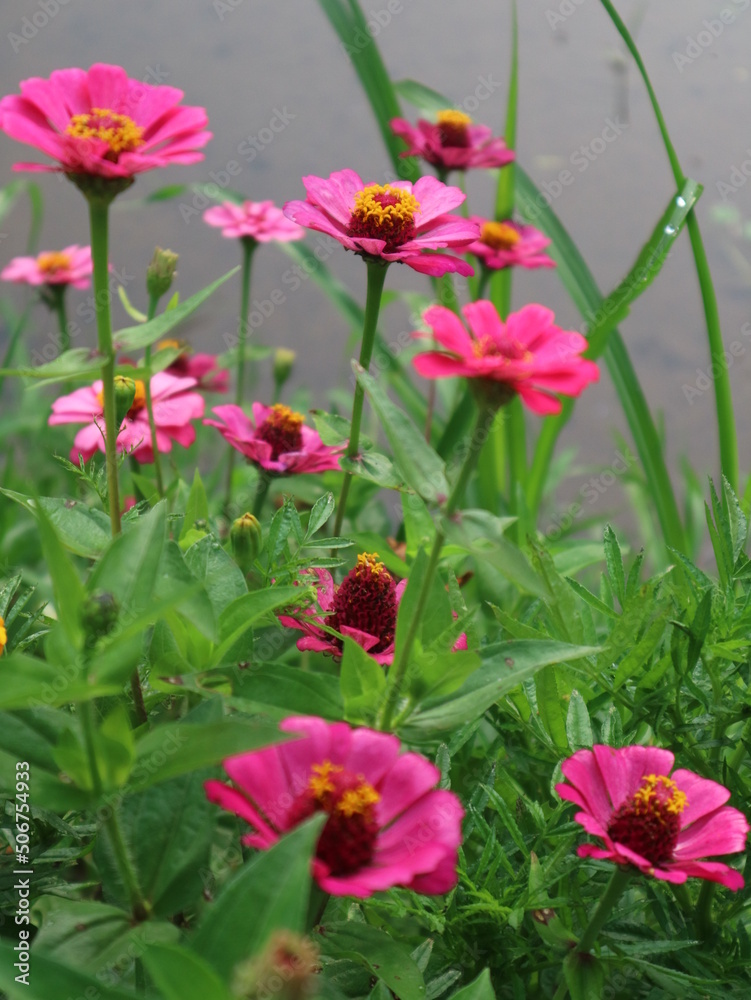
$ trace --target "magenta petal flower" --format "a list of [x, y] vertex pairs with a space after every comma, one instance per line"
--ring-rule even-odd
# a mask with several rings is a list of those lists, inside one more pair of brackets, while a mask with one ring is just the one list
[[733, 854], [744, 850], [749, 826], [744, 815], [735, 808], [725, 805], [731, 793], [722, 785], [681, 768], [669, 775], [674, 763], [674, 755], [667, 750], [643, 746], [631, 746], [617, 749], [597, 744], [592, 750], [579, 750], [561, 765], [566, 782], [555, 785], [558, 795], [581, 808], [574, 818], [588, 833], [603, 841], [604, 848], [585, 843], [578, 848], [579, 857], [592, 857], [635, 866], [643, 873], [672, 883], [684, 883], [689, 876], [720, 883], [735, 892], [744, 886], [742, 875], [724, 863], [702, 860], [717, 855]]
[[194, 379], [198, 390], [222, 393], [228, 392], [229, 387], [229, 373], [227, 369], [219, 369], [216, 355], [200, 353], [194, 353], [186, 342], [175, 339], [166, 339], [158, 342], [157, 349], [174, 348], [182, 351], [165, 370], [170, 374], [179, 377], [185, 377]]
[[509, 220], [498, 222], [474, 216], [470, 219], [477, 223], [480, 229], [480, 239], [467, 247], [467, 251], [478, 257], [486, 268], [493, 270], [514, 266], [530, 269], [556, 267], [556, 262], [540, 251], [551, 243], [550, 239], [531, 225], [518, 224]]
[[435, 123], [420, 118], [415, 127], [402, 118], [394, 118], [390, 123], [393, 132], [405, 141], [408, 147], [400, 156], [417, 156], [425, 160], [443, 173], [452, 170], [501, 167], [514, 160], [516, 154], [507, 147], [503, 138], [494, 138], [489, 127], [472, 123], [470, 116], [453, 109], [439, 111]]
[[369, 258], [379, 258], [383, 261], [404, 263], [421, 273], [438, 276], [451, 271], [470, 276], [474, 271], [466, 262], [448, 255], [430, 252], [445, 248], [464, 247], [478, 238], [479, 230], [476, 224], [448, 213], [464, 201], [466, 195], [458, 188], [445, 185], [432, 176], [421, 177], [413, 184], [407, 181], [397, 181], [391, 184], [365, 184], [354, 171], [347, 169], [330, 174], [328, 180], [311, 175], [303, 178], [308, 200], [286, 202], [283, 213], [296, 223], [334, 237], [347, 249]]
[[[170, 452], [173, 440], [187, 448], [195, 441], [195, 429], [191, 421], [204, 415], [204, 400], [198, 393], [191, 391], [196, 385], [196, 379], [176, 377], [165, 372], [159, 372], [150, 379], [158, 451]], [[77, 463], [79, 452], [87, 462], [97, 451], [105, 452], [102, 382], [98, 380], [91, 386], [83, 387], [54, 401], [48, 424], [87, 423], [77, 434], [70, 455], [72, 461]], [[143, 463], [154, 462], [143, 381], [136, 380], [136, 394], [132, 405], [122, 423], [117, 439], [117, 451], [132, 454], [135, 459]]]
[[90, 246], [81, 246], [73, 244], [60, 251], [45, 251], [34, 257], [15, 257], [0, 273], [0, 279], [8, 281], [38, 286], [47, 284], [54, 285], [71, 285], [76, 288], [83, 289], [89, 287], [93, 268]]
[[234, 787], [212, 779], [204, 784], [209, 800], [247, 821], [254, 830], [242, 838], [245, 844], [262, 850], [271, 847], [279, 838], [318, 811], [329, 814], [313, 858], [312, 873], [321, 889], [331, 894], [364, 898], [397, 885], [427, 894], [446, 893], [457, 884], [457, 850], [461, 840], [462, 806], [454, 792], [434, 789], [441, 775], [435, 766], [417, 753], [400, 753], [400, 741], [393, 735], [310, 717], [290, 717], [279, 724], [282, 732], [299, 734], [301, 738], [224, 760], [224, 767]]
[[318, 433], [304, 424], [304, 416], [281, 404], [269, 407], [257, 402], [252, 404], [252, 421], [238, 405], [228, 404], [213, 408], [219, 420], [205, 419], [204, 423], [218, 428], [229, 444], [266, 472], [277, 475], [316, 473], [339, 468], [339, 456], [343, 449], [324, 445]]
[[[426, 378], [463, 377], [481, 380], [500, 389], [503, 396], [517, 394], [533, 412], [543, 415], [560, 412], [561, 404], [555, 393], [577, 397], [588, 384], [599, 379], [598, 365], [580, 356], [587, 346], [587, 340], [578, 332], [564, 330], [554, 325], [554, 313], [541, 305], [531, 304], [512, 314], [503, 323], [492, 301], [480, 300], [464, 307], [463, 312], [469, 326], [469, 332], [454, 312], [442, 306], [431, 307], [424, 314], [425, 321], [432, 329], [434, 338], [444, 350], [428, 352], [414, 356], [413, 363], [417, 371]], [[412, 336], [423, 337], [429, 336], [417, 330]]]
[[190, 165], [203, 159], [200, 149], [211, 139], [205, 108], [179, 105], [184, 93], [174, 87], [150, 85], [130, 78], [122, 67], [99, 63], [86, 70], [75, 68], [55, 70], [48, 79], [32, 78], [20, 82], [21, 95], [9, 95], [0, 100], [0, 129], [16, 140], [32, 145], [57, 162], [56, 166], [31, 163], [16, 164], [14, 169], [61, 172], [113, 178], [129, 178], [140, 172], [177, 163]]
[[249, 200], [239, 204], [229, 201], [208, 209], [203, 214], [204, 221], [209, 225], [221, 228], [223, 237], [232, 238], [242, 238], [249, 237], [260, 243], [273, 241], [286, 242], [299, 239], [304, 236], [303, 228], [290, 221], [278, 207], [271, 200], [255, 202]]

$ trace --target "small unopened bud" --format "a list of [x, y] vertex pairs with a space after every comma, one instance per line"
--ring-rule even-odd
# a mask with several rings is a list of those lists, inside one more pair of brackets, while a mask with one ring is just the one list
[[175, 274], [179, 255], [171, 251], [157, 247], [147, 270], [146, 284], [149, 297], [160, 298], [169, 291]]
[[97, 590], [85, 598], [81, 608], [81, 621], [86, 637], [87, 646], [93, 646], [98, 639], [107, 635], [114, 629], [117, 622], [119, 611], [119, 606], [114, 596], [108, 592]]
[[252, 514], [246, 513], [234, 521], [230, 530], [230, 540], [233, 556], [239, 567], [247, 574], [252, 567], [253, 563], [260, 553], [263, 539], [262, 530], [258, 519]]
[[273, 359], [273, 377], [275, 384], [276, 396], [288, 379], [293, 369], [296, 358], [296, 352], [292, 350], [284, 348], [280, 348], [275, 351]]
[[307, 938], [290, 931], [280, 930], [272, 934], [263, 952], [256, 957], [241, 964], [236, 968], [232, 986], [233, 993], [240, 1000], [309, 1000], [317, 991], [317, 973], [319, 965], [319, 953], [314, 944]]
[[135, 380], [125, 376], [114, 376], [114, 390], [116, 421], [117, 427], [119, 428], [133, 404], [136, 396], [137, 388], [137, 384]]

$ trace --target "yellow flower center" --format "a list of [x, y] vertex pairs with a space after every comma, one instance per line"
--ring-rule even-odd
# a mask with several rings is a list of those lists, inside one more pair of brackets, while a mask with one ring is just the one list
[[0, 656], [3, 652], [7, 641], [7, 629], [6, 631], [4, 620], [2, 616], [0, 616]]
[[642, 778], [640, 786], [631, 798], [621, 805], [614, 814], [608, 826], [608, 835], [613, 841], [623, 845], [649, 861], [654, 866], [662, 864], [671, 859], [676, 845], [681, 826], [680, 815], [688, 804], [687, 795], [678, 788], [674, 781], [663, 775], [651, 774]]
[[63, 252], [43, 252], [38, 255], [36, 262], [39, 270], [45, 273], [49, 273], [69, 269], [72, 263], [71, 256]]
[[188, 350], [188, 346], [181, 340], [174, 338], [167, 338], [158, 342], [156, 346], [156, 350], [173, 349], [179, 350], [182, 352]]
[[393, 252], [401, 244], [412, 238], [415, 232], [414, 215], [420, 208], [420, 204], [411, 192], [389, 185], [372, 184], [357, 193], [347, 235], [382, 240], [386, 243], [385, 252]]
[[355, 778], [351, 773], [345, 772], [341, 766], [333, 764], [329, 759], [319, 764], [314, 764], [308, 786], [318, 804], [326, 811], [332, 814], [340, 814], [347, 817], [362, 816], [370, 819], [372, 815], [372, 808], [380, 799], [380, 794], [359, 773]]
[[673, 815], [678, 815], [683, 812], [688, 802], [686, 794], [680, 790], [674, 781], [665, 776], [653, 774], [642, 778], [642, 785], [635, 794], [633, 800], [633, 805], [637, 814], [655, 812], [658, 804], [661, 810]]
[[92, 108], [90, 112], [72, 116], [66, 132], [75, 138], [86, 139], [98, 139], [108, 144], [110, 157], [116, 159], [120, 153], [132, 151], [143, 144], [143, 128], [137, 125], [130, 117], [105, 108]]
[[376, 577], [380, 576], [386, 570], [385, 566], [375, 553], [362, 553], [358, 555], [355, 571], [358, 577], [369, 572], [371, 574]]
[[482, 227], [480, 237], [481, 242], [497, 250], [510, 250], [521, 241], [521, 235], [511, 226], [502, 222], [491, 222], [485, 223]]
[[468, 127], [472, 122], [471, 117], [460, 111], [453, 109], [445, 109], [438, 112], [437, 117], [437, 124], [439, 129], [442, 146], [452, 146], [465, 147], [469, 145]]
[[[127, 418], [132, 418], [141, 410], [145, 408], [146, 404], [146, 398], [145, 385], [142, 380], [135, 380], [136, 389], [133, 401], [126, 415]], [[104, 397], [103, 390], [97, 393], [97, 400], [103, 412], [104, 406]]]

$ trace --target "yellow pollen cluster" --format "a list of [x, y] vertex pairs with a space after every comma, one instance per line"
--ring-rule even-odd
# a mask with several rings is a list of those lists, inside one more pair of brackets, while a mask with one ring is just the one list
[[327, 760], [320, 764], [314, 764], [312, 767], [313, 774], [309, 780], [309, 787], [317, 799], [321, 798], [326, 794], [335, 790], [335, 785], [331, 779], [330, 775], [334, 773], [338, 773], [342, 771], [342, 767]]
[[5, 626], [4, 620], [2, 616], [0, 616], [0, 655], [2, 655], [4, 649], [7, 642], [7, 632]]
[[65, 132], [76, 138], [88, 139], [93, 138], [101, 140], [108, 144], [112, 153], [117, 154], [131, 151], [143, 144], [143, 129], [127, 116], [105, 108], [92, 108], [90, 112], [73, 116]]
[[380, 224], [411, 223], [420, 206], [416, 198], [409, 192], [390, 185], [371, 184], [356, 194], [353, 216], [362, 221], [367, 220], [372, 220]]
[[[133, 401], [128, 412], [128, 417], [146, 406], [146, 398], [145, 385], [142, 380], [135, 380], [136, 389]], [[104, 405], [104, 396], [103, 391], [97, 392], [97, 400], [103, 411]]]
[[521, 241], [521, 235], [512, 227], [506, 223], [496, 222], [487, 222], [482, 227], [480, 236], [481, 242], [497, 250], [508, 250], [512, 248]]
[[369, 569], [373, 575], [378, 576], [385, 571], [385, 567], [378, 557], [376, 553], [362, 553], [357, 556], [356, 572], [358, 576], [361, 571]]
[[437, 117], [437, 124], [458, 127], [466, 126], [472, 123], [471, 117], [463, 112], [453, 109], [446, 109], [438, 112]]
[[275, 428], [294, 433], [298, 431], [304, 422], [304, 416], [283, 404], [274, 404], [271, 408], [271, 412], [267, 418], [267, 422]]
[[184, 351], [187, 349], [187, 345], [183, 342], [174, 338], [168, 338], [158, 342], [156, 346], [157, 350], [170, 349], [174, 349]]
[[[346, 790], [336, 804], [336, 810], [347, 817], [364, 814], [380, 800], [380, 794], [368, 783], [363, 780], [356, 788]], [[362, 779], [361, 774], [357, 777]]]
[[657, 803], [669, 813], [677, 815], [683, 812], [688, 802], [686, 794], [679, 790], [675, 782], [665, 776], [652, 774], [642, 778], [642, 785], [634, 795], [634, 805], [637, 812], [653, 812]]
[[72, 263], [70, 255], [62, 252], [43, 252], [38, 255], [36, 262], [39, 269], [43, 272], [52, 272], [70, 268]]

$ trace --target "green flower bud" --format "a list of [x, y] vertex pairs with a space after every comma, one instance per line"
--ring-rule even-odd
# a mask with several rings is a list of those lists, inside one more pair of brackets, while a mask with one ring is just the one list
[[175, 274], [179, 255], [171, 251], [156, 247], [152, 260], [148, 267], [146, 282], [147, 290], [150, 297], [160, 298], [169, 291]]
[[146, 392], [142, 383], [125, 376], [114, 376], [114, 395], [115, 401], [116, 423], [117, 427], [119, 428], [133, 405], [140, 385], [142, 394]]
[[317, 973], [319, 965], [319, 953], [314, 944], [307, 938], [291, 931], [280, 930], [273, 933], [261, 954], [241, 964], [236, 968], [232, 986], [233, 993], [240, 1000], [309, 1000], [317, 991]]
[[114, 596], [108, 592], [97, 590], [86, 597], [81, 608], [81, 621], [86, 637], [86, 646], [93, 646], [98, 639], [110, 633], [115, 627], [119, 613], [119, 606]]
[[230, 530], [230, 540], [233, 556], [239, 567], [247, 574], [261, 551], [263, 540], [262, 530], [258, 519], [248, 512], [234, 521]]
[[292, 350], [284, 348], [280, 348], [275, 351], [273, 361], [273, 377], [275, 384], [277, 395], [291, 374], [296, 358], [296, 352]]

